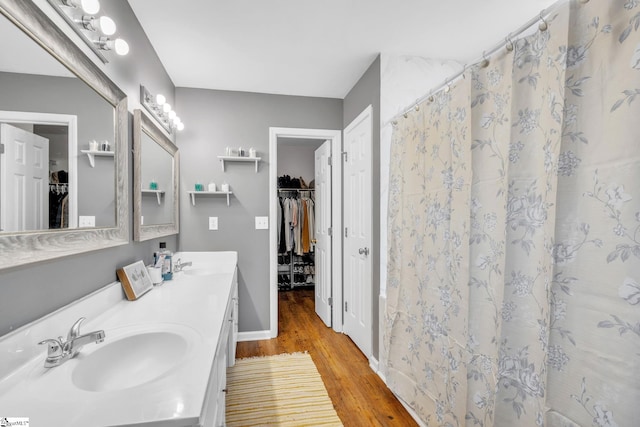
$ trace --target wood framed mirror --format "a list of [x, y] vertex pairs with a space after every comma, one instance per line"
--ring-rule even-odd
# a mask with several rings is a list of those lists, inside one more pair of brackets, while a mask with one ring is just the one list
[[[90, 133], [83, 134], [85, 128], [95, 129], [99, 127], [104, 129], [98, 138], [109, 139], [111, 156], [101, 164], [108, 164], [109, 172], [98, 180], [99, 184], [89, 184], [92, 176], [79, 173], [75, 181], [79, 187], [73, 190], [80, 194], [74, 210], [79, 217], [93, 215], [95, 226], [69, 220], [70, 225], [51, 228], [46, 220], [35, 226], [12, 226], [0, 232], [0, 269], [8, 268], [129, 243], [128, 170], [127, 136], [128, 116], [126, 95], [86, 55], [34, 2], [19, 0], [0, 0], [0, 30], [11, 34], [4, 39], [14, 46], [24, 42], [24, 48], [19, 55], [13, 55], [4, 50], [3, 61], [0, 79], [4, 79], [5, 88], [11, 86], [10, 80], [39, 78], [67, 82], [67, 96], [47, 94], [46, 88], [60, 85], [40, 85], [40, 93], [34, 93], [36, 108], [22, 104], [3, 106], [2, 110], [8, 111], [29, 112], [58, 117], [77, 116], [77, 122], [73, 119], [47, 119], [48, 133], [56, 133], [51, 127], [67, 122], [67, 134], [77, 135], [77, 144], [69, 144], [68, 158], [77, 160], [78, 168], [88, 168], [88, 157], [80, 151], [89, 143]], [[53, 106], [45, 108], [44, 97], [57, 97], [57, 104], [61, 105], [69, 98], [77, 97], [82, 103], [89, 94], [101, 104], [103, 122], [87, 124], [82, 115], [86, 108], [80, 107], [77, 112], [53, 111]], [[27, 59], [27, 51], [42, 54], [42, 58], [32, 59], [32, 63], [52, 62], [67, 74], [62, 76], [28, 70], [22, 72], [17, 61]], [[107, 200], [104, 206], [98, 206], [98, 201], [82, 199], [82, 193], [97, 192], [97, 185], [103, 186], [101, 198]], [[36, 192], [27, 192], [22, 199], [35, 198], [41, 201], [44, 192], [49, 189], [46, 182], [38, 184]], [[18, 199], [5, 200], [4, 206], [15, 206]], [[4, 187], [12, 185], [12, 177], [4, 180]], [[7, 96], [16, 102], [26, 97]], [[42, 179], [51, 178], [48, 167]], [[23, 209], [26, 214], [32, 213], [33, 209], [29, 207]], [[100, 216], [104, 211], [106, 220], [102, 221]], [[79, 92], [69, 92], [77, 86]], [[47, 207], [39, 210], [47, 213]], [[16, 121], [24, 121], [21, 116]], [[94, 177], [97, 166], [92, 172]]]
[[179, 233], [179, 150], [153, 121], [138, 108], [134, 113], [133, 147], [134, 155], [134, 240], [140, 241]]

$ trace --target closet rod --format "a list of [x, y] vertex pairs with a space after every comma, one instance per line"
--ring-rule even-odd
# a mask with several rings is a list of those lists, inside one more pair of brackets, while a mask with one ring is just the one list
[[278, 191], [315, 191], [315, 189], [310, 189], [292, 188], [278, 188]]
[[[547, 21], [543, 18], [548, 18], [551, 14], [559, 10], [566, 3], [568, 3], [572, 0], [561, 0], [556, 3], [541, 11], [539, 15], [531, 19], [516, 30], [508, 34], [505, 40], [493, 46], [490, 50], [484, 51], [482, 57], [471, 62], [471, 66], [480, 63], [485, 60], [509, 43], [515, 43], [514, 39], [529, 29], [535, 24], [540, 21]], [[449, 86], [466, 72], [470, 65], [465, 64], [462, 70], [450, 77], [446, 79], [441, 83], [433, 88], [426, 94], [416, 100], [414, 104], [410, 107], [392, 117], [392, 118], [383, 124], [385, 126], [396, 121], [399, 117], [407, 114], [411, 111], [415, 109], [418, 105], [443, 88]], [[577, 0], [582, 3], [586, 3], [590, 0]]]

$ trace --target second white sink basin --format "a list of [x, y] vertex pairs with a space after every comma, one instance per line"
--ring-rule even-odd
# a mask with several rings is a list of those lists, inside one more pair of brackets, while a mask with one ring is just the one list
[[85, 356], [81, 353], [77, 360], [77, 364], [72, 373], [72, 381], [75, 386], [85, 391], [98, 392], [107, 392], [127, 389], [142, 385], [157, 379], [168, 373], [183, 361], [187, 355], [195, 332], [187, 329], [188, 334], [183, 331], [148, 331], [131, 334], [109, 341], [109, 331], [103, 344], [98, 344], [96, 350]]

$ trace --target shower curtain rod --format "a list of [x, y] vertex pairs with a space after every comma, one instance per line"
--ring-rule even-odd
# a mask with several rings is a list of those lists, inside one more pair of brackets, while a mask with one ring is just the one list
[[[541, 11], [539, 15], [531, 19], [514, 31], [509, 33], [505, 38], [505, 40], [495, 45], [491, 49], [484, 51], [481, 58], [470, 63], [472, 65], [480, 63], [488, 58], [509, 43], [514, 43], [514, 39], [529, 29], [538, 22], [543, 21], [546, 25], [546, 18], [558, 10], [566, 3], [572, 0], [561, 0], [556, 3]], [[443, 88], [450, 85], [464, 74], [471, 65], [465, 64], [462, 70], [448, 78], [421, 97], [417, 99], [413, 105], [394, 116], [388, 121], [384, 125], [395, 122], [397, 118], [407, 114], [418, 106], [418, 105]], [[586, 3], [590, 0], [577, 0], [582, 3]]]

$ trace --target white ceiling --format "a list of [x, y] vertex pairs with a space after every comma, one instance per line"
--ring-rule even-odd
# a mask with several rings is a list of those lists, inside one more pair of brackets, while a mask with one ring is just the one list
[[202, 88], [321, 97], [344, 98], [379, 53], [416, 55], [434, 59], [451, 59], [466, 63], [477, 59], [507, 35], [551, 5], [556, 0], [455, 0], [187, 0], [128, 0], [176, 87]]

